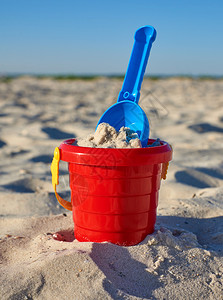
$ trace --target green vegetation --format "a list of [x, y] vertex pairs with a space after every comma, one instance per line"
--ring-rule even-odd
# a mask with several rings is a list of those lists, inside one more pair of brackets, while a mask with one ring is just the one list
[[215, 76], [205, 75], [201, 75], [197, 77], [199, 78], [197, 79], [202, 80], [222, 80], [223, 78], [223, 76]]
[[79, 80], [93, 80], [99, 77], [100, 76], [92, 75], [84, 75], [82, 76], [70, 74], [64, 75], [57, 74], [59, 75], [42, 75], [34, 76], [40, 79], [51, 78], [57, 80], [72, 80], [70, 81]]
[[[124, 74], [104, 75], [82, 75], [66, 74], [68, 75], [61, 74], [51, 75], [53, 74], [46, 75], [21, 74], [17, 75], [0, 75], [0, 83], [8, 83], [14, 79], [19, 78], [17, 77], [30, 76], [39, 79], [52, 79], [60, 81], [70, 80], [68, 81], [83, 80], [88, 81], [97, 79], [101, 77], [109, 78], [114, 79], [124, 80]], [[162, 79], [170, 78], [187, 79], [192, 79], [204, 81], [207, 80], [223, 80], [223, 76], [201, 75], [194, 76], [192, 75], [181, 75], [177, 74], [175, 75], [145, 75], [145, 78], [151, 80], [156, 81]]]
[[145, 78], [155, 81], [156, 81], [158, 80], [166, 77], [158, 75], [154, 75], [148, 76], [150, 75], [146, 76], [145, 77]]
[[15, 77], [8, 76], [0, 76], [0, 83], [8, 83]]

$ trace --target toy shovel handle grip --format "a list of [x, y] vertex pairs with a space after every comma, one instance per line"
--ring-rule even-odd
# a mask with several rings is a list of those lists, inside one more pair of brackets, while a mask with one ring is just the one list
[[156, 37], [156, 30], [151, 26], [145, 26], [138, 29], [135, 34], [135, 41], [129, 63], [123, 84], [122, 89], [119, 94], [117, 102], [125, 100], [132, 100], [138, 104], [140, 93], [141, 86], [143, 79], [149, 56], [151, 47]]

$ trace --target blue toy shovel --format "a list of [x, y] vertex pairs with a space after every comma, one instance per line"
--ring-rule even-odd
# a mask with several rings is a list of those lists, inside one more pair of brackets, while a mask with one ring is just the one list
[[119, 94], [117, 102], [108, 109], [107, 109], [98, 122], [97, 126], [101, 123], [107, 123], [114, 127], [118, 131], [123, 126], [128, 127], [137, 133], [142, 144], [142, 147], [146, 147], [148, 142], [149, 134], [149, 122], [145, 113], [138, 104], [140, 96], [140, 90], [142, 82], [150, 52], [151, 47], [156, 37], [156, 30], [151, 26], [145, 26], [138, 29], [135, 34], [135, 41], [129, 63], [123, 84], [122, 89]]

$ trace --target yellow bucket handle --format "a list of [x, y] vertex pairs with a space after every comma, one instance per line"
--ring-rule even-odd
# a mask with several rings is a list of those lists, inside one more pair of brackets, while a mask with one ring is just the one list
[[168, 171], [169, 162], [165, 163], [163, 163], [162, 166], [161, 179], [166, 180], [167, 171]]
[[65, 200], [60, 196], [59, 195], [56, 190], [56, 185], [60, 184], [59, 183], [59, 167], [60, 155], [60, 151], [58, 147], [56, 147], [54, 153], [53, 161], [52, 162], [51, 167], [52, 179], [52, 183], [56, 197], [61, 206], [62, 206], [66, 209], [72, 211], [72, 206], [71, 202]]
[[[167, 163], [163, 163], [162, 166], [161, 179], [165, 180], [166, 178], [167, 173], [169, 164], [169, 162], [165, 162]], [[172, 152], [173, 150], [172, 145], [169, 144], [171, 148]]]

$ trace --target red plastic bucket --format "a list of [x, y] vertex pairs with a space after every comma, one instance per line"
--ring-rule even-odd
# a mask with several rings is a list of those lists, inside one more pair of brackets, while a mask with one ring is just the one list
[[[74, 138], [63, 142], [55, 152], [58, 157], [57, 161], [59, 166], [59, 160], [68, 162], [71, 194], [71, 203], [64, 200], [56, 193], [57, 199], [64, 207], [73, 211], [74, 229], [75, 238], [80, 241], [102, 242], [107, 241], [115, 244], [128, 246], [137, 244], [154, 231], [158, 201], [158, 194], [160, 187], [161, 178], [165, 178], [169, 161], [172, 159], [172, 148], [165, 142], [161, 140], [161, 146], [145, 148], [125, 149], [97, 148], [73, 146]], [[54, 167], [55, 161], [51, 165], [53, 177], [55, 177]], [[152, 144], [155, 140], [150, 139], [147, 144]], [[56, 191], [56, 184], [53, 182]]]

